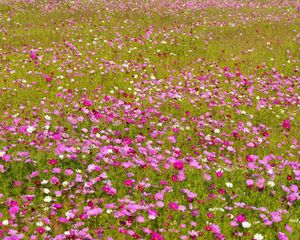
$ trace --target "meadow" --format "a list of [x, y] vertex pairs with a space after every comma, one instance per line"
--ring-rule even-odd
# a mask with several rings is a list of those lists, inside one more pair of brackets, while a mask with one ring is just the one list
[[300, 240], [300, 3], [294, 0], [160, 0], [103, 0], [99, 1], [79, 0], [1, 0], [0, 6], [0, 238], [5, 240], [36, 239], [121, 240], [126, 239], [176, 240], [216, 239], [275, 240]]

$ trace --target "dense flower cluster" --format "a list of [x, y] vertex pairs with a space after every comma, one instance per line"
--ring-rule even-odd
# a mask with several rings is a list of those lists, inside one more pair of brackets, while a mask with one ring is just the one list
[[[2, 43], [0, 47], [1, 108], [0, 129], [0, 238], [6, 240], [29, 239], [150, 239], [154, 240], [173, 239], [255, 239], [299, 239], [300, 161], [300, 94], [299, 55], [292, 48], [300, 42], [299, 28], [293, 22], [299, 23], [299, 8], [296, 1], [176, 1], [58, 1], [42, 1], [29, 0], [0, 3]], [[266, 50], [270, 57], [283, 40], [264, 35], [259, 31], [269, 31], [269, 27], [257, 25], [256, 20], [261, 24], [270, 21], [276, 25], [291, 26], [283, 59], [260, 59], [258, 65], [247, 62], [248, 54]], [[243, 28], [255, 26], [255, 32], [265, 45], [258, 46], [247, 43], [249, 48], [236, 52], [226, 49], [218, 49], [221, 43], [214, 45], [217, 50], [210, 49], [218, 35], [225, 37], [228, 30], [247, 35]], [[228, 54], [229, 61], [223, 59], [223, 54]], [[208, 12], [217, 9], [213, 17]], [[38, 34], [36, 28], [44, 32]]]

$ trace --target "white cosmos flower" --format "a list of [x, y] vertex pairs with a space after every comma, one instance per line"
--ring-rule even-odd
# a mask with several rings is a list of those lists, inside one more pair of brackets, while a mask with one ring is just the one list
[[113, 150], [112, 149], [108, 149], [107, 152], [108, 154], [113, 153]]
[[67, 218], [70, 218], [72, 216], [72, 212], [70, 210], [65, 213], [65, 214]]
[[43, 226], [43, 222], [40, 221], [36, 223], [36, 226], [40, 226], [39, 227]]
[[42, 184], [43, 184], [43, 185], [48, 183], [48, 180], [44, 180], [40, 183]]
[[47, 232], [52, 230], [51, 229], [49, 226], [48, 226], [46, 226], [44, 227]]
[[51, 120], [51, 117], [48, 115], [46, 115], [45, 118], [47, 120]]
[[29, 126], [26, 131], [29, 133], [31, 133], [36, 130], [36, 128], [32, 126]]
[[51, 196], [47, 196], [44, 198], [44, 202], [51, 202], [52, 200]]
[[251, 225], [252, 224], [246, 221], [245, 221], [243, 222], [242, 223], [242, 227], [245, 228], [249, 228]]
[[69, 182], [67, 181], [65, 181], [61, 184], [65, 187], [68, 186]]
[[219, 129], [215, 129], [214, 132], [216, 133], [220, 133], [220, 130]]
[[2, 224], [5, 226], [7, 226], [9, 223], [10, 222], [6, 219], [2, 221]]
[[149, 215], [148, 218], [152, 220], [156, 219], [156, 216], [152, 215]]
[[255, 233], [257, 234], [254, 234], [253, 238], [256, 240], [263, 240], [264, 238], [264, 236], [259, 233]]
[[233, 184], [229, 182], [228, 181], [225, 185], [229, 188], [232, 188], [233, 186]]
[[258, 233], [257, 232], [254, 236], [254, 239], [257, 240], [263, 240], [264, 238], [262, 234]]
[[46, 188], [45, 189], [44, 187], [43, 192], [46, 194], [50, 193], [50, 190]]
[[267, 185], [270, 187], [274, 187], [275, 185], [276, 184], [272, 181], [268, 181]]

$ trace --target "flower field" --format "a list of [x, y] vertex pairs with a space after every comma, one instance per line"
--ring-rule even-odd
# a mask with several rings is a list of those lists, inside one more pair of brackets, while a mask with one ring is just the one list
[[300, 240], [300, 3], [296, 0], [135, 0], [60, 0], [1, 0], [0, 6], [0, 239], [8, 240], [69, 239], [88, 240], [95, 239], [116, 240], [129, 239], [162, 240], [230, 239], [261, 240]]

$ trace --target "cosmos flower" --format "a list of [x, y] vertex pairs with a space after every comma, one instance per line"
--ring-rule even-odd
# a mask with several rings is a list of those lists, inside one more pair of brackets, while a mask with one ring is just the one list
[[263, 240], [264, 238], [262, 234], [258, 233], [256, 233], [255, 235], [254, 233], [253, 239], [258, 240]]
[[283, 128], [287, 130], [290, 130], [291, 128], [291, 124], [289, 120], [288, 119], [284, 119], [286, 120], [283, 120], [282, 125]]
[[2, 221], [2, 224], [5, 226], [7, 226], [9, 223], [10, 222], [6, 219]]
[[218, 177], [222, 177], [223, 175], [223, 171], [220, 169], [219, 168], [216, 172], [216, 176]]
[[174, 202], [170, 202], [169, 204], [169, 208], [173, 210], [178, 210], [179, 208], [178, 204]]
[[176, 161], [176, 163], [175, 161], [173, 165], [175, 169], [181, 170], [185, 167], [184, 166], [183, 162], [179, 161]]
[[163, 235], [158, 234], [160, 233], [154, 232], [151, 234], [151, 240], [163, 240], [165, 239], [161, 236]]
[[251, 225], [249, 222], [245, 221], [243, 222], [242, 223], [242, 227], [245, 228], [249, 228]]
[[93, 208], [95, 209], [88, 210], [87, 213], [88, 216], [96, 216], [102, 213], [104, 211], [100, 208]]
[[281, 213], [277, 211], [275, 212], [271, 212], [270, 215], [272, 219], [273, 222], [280, 222], [282, 220], [281, 215]]
[[285, 233], [279, 232], [278, 233], [278, 239], [281, 240], [288, 240], [289, 239], [286, 235]]
[[242, 214], [240, 214], [236, 216], [236, 221], [239, 223], [245, 222], [246, 221], [246, 217]]
[[31, 133], [35, 131], [36, 129], [36, 128], [32, 126], [28, 126], [26, 130], [28, 133]]
[[48, 202], [48, 203], [52, 201], [52, 200], [51, 196], [47, 196], [44, 198], [44, 202]]

